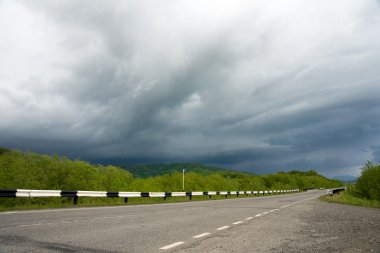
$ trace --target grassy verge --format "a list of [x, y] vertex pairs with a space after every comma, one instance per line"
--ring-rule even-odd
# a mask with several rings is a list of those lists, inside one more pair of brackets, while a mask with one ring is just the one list
[[327, 195], [320, 197], [320, 200], [325, 201], [331, 203], [336, 203], [352, 205], [357, 206], [367, 207], [380, 208], [380, 202], [375, 200], [371, 200], [359, 198], [352, 195], [348, 192], [340, 192], [342, 193], [335, 194], [332, 196]]
[[[35, 209], [60, 208], [88, 207], [101, 206], [135, 205], [152, 204], [172, 203], [179, 202], [190, 202], [189, 197], [169, 197], [165, 199], [161, 197], [141, 198], [129, 198], [128, 203], [124, 203], [124, 198], [98, 198], [82, 197], [78, 198], [78, 203], [75, 207], [73, 204], [73, 198], [51, 198], [48, 197], [44, 198], [0, 198], [0, 211], [24, 210]], [[208, 196], [193, 196], [191, 201], [196, 201], [217, 200], [226, 199], [225, 195], [213, 195], [210, 200]], [[260, 197], [261, 195], [256, 196], [254, 195], [239, 195], [239, 198], [235, 195], [229, 195], [228, 198], [229, 199], [252, 197]]]

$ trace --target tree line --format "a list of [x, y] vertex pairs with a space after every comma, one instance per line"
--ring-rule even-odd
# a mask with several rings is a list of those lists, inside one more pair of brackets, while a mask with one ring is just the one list
[[[112, 165], [107, 166], [90, 164], [90, 163], [77, 159], [72, 161], [66, 157], [43, 155], [30, 152], [22, 152], [15, 150], [0, 149], [0, 189], [32, 189], [83, 190], [106, 191], [164, 191], [168, 192], [175, 191], [183, 191], [182, 186], [182, 172], [173, 172], [169, 174], [145, 178], [134, 178], [132, 174], [126, 170]], [[233, 191], [283, 189], [300, 189], [337, 187], [343, 185], [340, 181], [328, 179], [311, 170], [307, 172], [296, 171], [284, 172], [279, 172], [275, 174], [261, 175], [256, 175], [245, 173], [223, 171], [223, 173], [215, 172], [205, 175], [192, 172], [186, 173], [185, 180], [185, 191]]]

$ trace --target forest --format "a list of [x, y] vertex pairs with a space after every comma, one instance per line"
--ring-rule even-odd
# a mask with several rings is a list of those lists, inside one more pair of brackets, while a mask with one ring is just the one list
[[[52, 156], [14, 150], [0, 149], [0, 189], [16, 189], [85, 190], [108, 191], [182, 191], [182, 171], [144, 178], [134, 178], [130, 172], [122, 168], [110, 165], [106, 166], [93, 164], [78, 159], [74, 160], [56, 155]], [[221, 191], [281, 189], [300, 189], [337, 187], [343, 184], [339, 181], [325, 178], [313, 170], [305, 172], [298, 171], [282, 172], [265, 175], [257, 175], [220, 169], [205, 173], [208, 167], [204, 166], [203, 173], [191, 172], [186, 173], [185, 191]]]

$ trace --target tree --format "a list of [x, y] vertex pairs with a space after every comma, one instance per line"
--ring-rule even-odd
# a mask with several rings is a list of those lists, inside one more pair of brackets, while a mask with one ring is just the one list
[[355, 186], [355, 190], [354, 194], [360, 197], [367, 198], [367, 199], [376, 200], [380, 201], [380, 162], [379, 164], [375, 164], [369, 161], [367, 161], [367, 162], [362, 168], [361, 176], [358, 179]]

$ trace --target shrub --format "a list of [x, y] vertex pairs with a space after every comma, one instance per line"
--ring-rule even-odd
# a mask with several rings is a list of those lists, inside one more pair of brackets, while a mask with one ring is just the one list
[[360, 197], [372, 200], [376, 200], [380, 201], [380, 163], [378, 164], [373, 164], [372, 162], [368, 161], [362, 168], [362, 172], [360, 177], [359, 177], [355, 186], [355, 189], [354, 194]]

